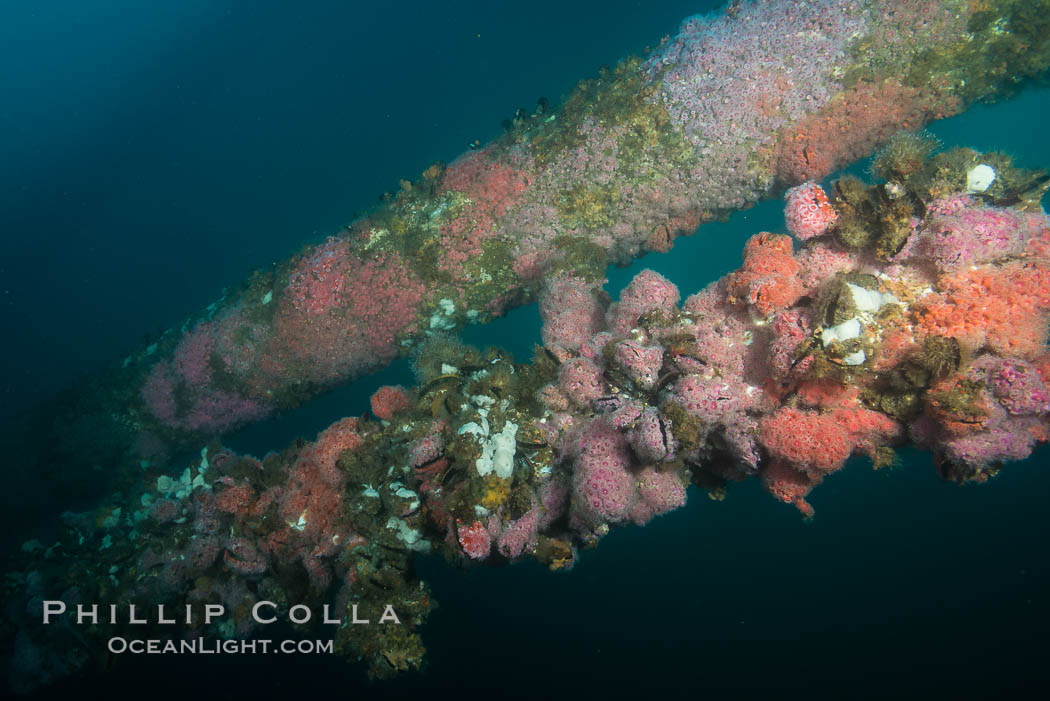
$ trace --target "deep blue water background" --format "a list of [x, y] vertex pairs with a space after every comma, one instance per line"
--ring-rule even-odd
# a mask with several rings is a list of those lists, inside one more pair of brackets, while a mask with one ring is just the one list
[[[403, 2], [387, 7], [318, 0], [307, 3], [192, 0], [164, 3], [43, 1], [0, 6], [0, 362], [0, 420], [7, 421], [35, 402], [123, 355], [143, 336], [212, 301], [251, 271], [333, 231], [435, 159], [452, 160], [474, 137], [485, 141], [499, 134], [501, 120], [542, 95], [556, 100], [580, 79], [675, 30], [680, 19], [718, 2]], [[1047, 679], [1050, 578], [1047, 553], [1050, 451], [1043, 449], [986, 485], [959, 488], [939, 482], [928, 456], [908, 452], [898, 470], [873, 472], [860, 460], [813, 493], [818, 517], [809, 524], [750, 484], [733, 487], [726, 502], [715, 503], [693, 490], [690, 505], [645, 527], [616, 530], [569, 574], [551, 574], [534, 564], [461, 573], [432, 558], [418, 563], [441, 605], [424, 630], [432, 661], [426, 675], [365, 687], [358, 669], [321, 658], [144, 661], [104, 678], [54, 690], [82, 695], [183, 697], [239, 691], [255, 696], [311, 694], [404, 697], [453, 691], [519, 696], [677, 696], [689, 692], [714, 698], [759, 696], [845, 698], [890, 695], [968, 698], [1029, 690]], [[637, 271], [650, 266], [676, 281], [687, 295], [736, 266], [747, 235], [782, 228], [778, 203], [766, 203], [678, 242], [673, 251], [609, 273], [614, 295]], [[1050, 109], [1050, 90], [1031, 89], [1015, 100], [972, 110], [932, 128], [946, 143], [1006, 150], [1033, 168], [1050, 165], [1044, 120]], [[378, 385], [412, 381], [403, 362], [280, 419], [230, 436], [230, 446], [260, 454], [364, 409]], [[507, 345], [523, 360], [538, 337], [539, 317], [533, 306], [466, 333], [473, 343]], [[9, 496], [28, 476], [6, 474]]]

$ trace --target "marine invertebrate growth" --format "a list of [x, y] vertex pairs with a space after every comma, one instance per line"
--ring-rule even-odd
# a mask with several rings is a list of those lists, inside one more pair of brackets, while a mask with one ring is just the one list
[[[318, 606], [335, 601], [331, 615], [346, 623], [361, 606], [391, 604], [403, 627], [336, 628], [336, 649], [382, 678], [420, 666], [424, 652], [418, 629], [432, 605], [427, 586], [413, 574], [412, 555], [436, 551], [459, 565], [498, 565], [531, 557], [554, 570], [565, 570], [614, 528], [643, 524], [685, 504], [690, 485], [723, 500], [731, 483], [757, 478], [772, 497], [813, 518], [812, 492], [863, 455], [876, 467], [893, 463], [893, 449], [908, 442], [932, 453], [939, 473], [948, 480], [982, 482], [1050, 438], [1050, 376], [1046, 337], [1050, 308], [1045, 282], [1050, 266], [1045, 241], [1050, 220], [1034, 203], [1019, 196], [1010, 208], [952, 193], [954, 218], [995, 222], [998, 235], [1016, 244], [997, 253], [981, 248], [987, 231], [972, 226], [926, 247], [945, 209], [904, 183], [903, 195], [921, 212], [894, 261], [881, 258], [877, 231], [859, 251], [827, 236], [806, 240], [797, 256], [787, 236], [759, 232], [746, 244], [743, 267], [681, 302], [677, 286], [651, 270], [639, 274], [602, 318], [605, 298], [576, 278], [554, 294], [581, 306], [573, 312], [545, 303], [550, 348], [539, 348], [531, 363], [516, 363], [500, 349], [477, 350], [446, 340], [429, 343], [417, 357], [418, 386], [381, 389], [372, 401], [374, 418], [343, 418], [316, 438], [258, 460], [210, 445], [176, 478], [147, 465], [121, 495], [92, 512], [67, 515], [63, 545], [41, 555], [30, 548], [11, 580], [24, 586], [17, 611], [72, 590], [92, 601], [148, 600], [182, 610], [220, 601], [234, 615], [220, 625], [197, 617], [179, 629], [179, 635], [247, 635], [257, 623], [244, 613], [258, 600], [288, 601], [290, 591]], [[52, 658], [47, 668], [71, 670], [88, 661], [69, 656], [65, 628], [35, 626], [20, 633], [14, 645]], [[982, 252], [963, 272], [940, 264], [952, 249]], [[994, 315], [974, 312], [979, 300], [1000, 306]], [[877, 227], [881, 210], [874, 209], [868, 225]]]
[[[118, 370], [68, 395], [40, 427], [48, 460], [79, 470], [82, 451], [59, 426], [87, 421], [127, 449], [141, 436], [183, 446], [300, 404], [326, 389], [374, 371], [424, 341], [429, 333], [487, 321], [542, 293], [550, 300], [566, 292], [542, 281], [563, 272], [583, 280], [600, 279], [608, 262], [624, 263], [645, 251], [669, 249], [677, 235], [694, 233], [698, 224], [799, 183], [824, 177], [835, 168], [870, 151], [904, 124], [915, 128], [932, 119], [956, 113], [974, 100], [1014, 90], [1019, 81], [1046, 68], [1048, 35], [1029, 20], [1049, 10], [1042, 2], [918, 3], [895, 0], [823, 0], [803, 3], [776, 0], [762, 3], [734, 3], [725, 15], [692, 17], [644, 59], [629, 58], [595, 79], [583, 81], [558, 110], [540, 109], [535, 119], [522, 112], [499, 139], [472, 149], [446, 166], [431, 164], [415, 182], [408, 180], [380, 207], [267, 271], [260, 271], [200, 312], [129, 354]], [[790, 304], [798, 289], [789, 276], [750, 271], [747, 284], [739, 275], [734, 290], [764, 315]], [[815, 235], [833, 225], [814, 185], [793, 192], [792, 230], [801, 237]], [[551, 352], [563, 353], [596, 318], [594, 308], [551, 329], [552, 338], [563, 337]], [[883, 258], [897, 252], [908, 219], [900, 211], [884, 240]], [[850, 213], [836, 228], [838, 238], [865, 246], [857, 217]], [[913, 165], [899, 147], [880, 161], [900, 179]], [[949, 324], [930, 307], [930, 328]]]

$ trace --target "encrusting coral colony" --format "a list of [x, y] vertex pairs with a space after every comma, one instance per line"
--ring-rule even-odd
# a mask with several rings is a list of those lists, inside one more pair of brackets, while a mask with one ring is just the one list
[[[984, 482], [1006, 462], [1025, 458], [1050, 432], [1050, 223], [1039, 205], [1048, 177], [1015, 167], [1007, 156], [940, 147], [912, 128], [1013, 88], [1048, 65], [1047, 2], [731, 2], [721, 16], [692, 18], [644, 59], [629, 59], [576, 89], [558, 110], [518, 116], [503, 137], [447, 165], [436, 164], [348, 229], [251, 279], [200, 314], [128, 357], [119, 371], [91, 383], [99, 411], [79, 407], [80, 431], [100, 430], [125, 449], [120, 493], [94, 512], [67, 514], [61, 546], [29, 543], [18, 575], [16, 619], [39, 616], [40, 600], [168, 604], [174, 611], [221, 602], [233, 617], [206, 627], [200, 616], [170, 635], [250, 636], [254, 602], [334, 604], [335, 612], [392, 603], [403, 625], [336, 628], [336, 647], [380, 677], [420, 666], [424, 652], [418, 630], [431, 606], [427, 585], [412, 575], [413, 554], [438, 551], [461, 565], [533, 559], [562, 570], [616, 525], [639, 524], [684, 504], [690, 484], [722, 499], [729, 483], [754, 477], [777, 499], [812, 517], [807, 494], [858, 454], [890, 466], [896, 447], [909, 443], [931, 452], [944, 479]], [[675, 285], [653, 271], [641, 271], [614, 302], [602, 290], [605, 266], [670, 248], [676, 236], [785, 188], [787, 234], [759, 233], [745, 243], [741, 268], [684, 299]], [[379, 368], [404, 352], [412, 355], [416, 386], [383, 388], [373, 396], [370, 415], [340, 420], [309, 442], [258, 459], [233, 453], [208, 439]], [[544, 319], [542, 343], [528, 364], [503, 351], [465, 346], [452, 332], [535, 298]], [[81, 639], [101, 631], [53, 627], [19, 631], [15, 643], [24, 685], [75, 670], [90, 661]], [[843, 176], [825, 189], [815, 182], [879, 145], [873, 183]], [[160, 456], [197, 441], [197, 457], [173, 470]]]

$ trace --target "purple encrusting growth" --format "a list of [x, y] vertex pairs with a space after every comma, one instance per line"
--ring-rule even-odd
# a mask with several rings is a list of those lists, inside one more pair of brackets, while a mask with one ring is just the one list
[[629, 447], [623, 434], [601, 419], [589, 421], [577, 434], [568, 436], [569, 445], [568, 451], [574, 458], [575, 466], [573, 488], [572, 515], [584, 528], [619, 522], [625, 518], [635, 499], [635, 489], [631, 472], [632, 459]]
[[615, 345], [615, 363], [636, 386], [645, 390], [653, 389], [659, 377], [660, 370], [663, 364], [663, 348], [659, 346], [647, 346], [632, 340]]
[[436, 430], [417, 440], [409, 447], [409, 462], [412, 467], [418, 467], [424, 465], [437, 459], [442, 455], [445, 445], [443, 436], [439, 429]]
[[945, 442], [945, 454], [950, 459], [967, 465], [990, 466], [999, 462], [1022, 460], [1030, 456], [1036, 441], [1036, 430], [1040, 428], [1042, 421], [1035, 417], [1009, 417], [1003, 408], [998, 406], [991, 409], [985, 428], [981, 432], [950, 439]]
[[[435, 164], [348, 228], [253, 277], [229, 294], [134, 353], [108, 381], [116, 386], [70, 403], [68, 422], [90, 414], [130, 448], [143, 432], [172, 446], [216, 434], [303, 403], [317, 394], [377, 370], [421, 344], [430, 332], [486, 322], [542, 294], [547, 306], [576, 301], [577, 290], [554, 279], [600, 280], [608, 263], [625, 264], [645, 252], [670, 250], [676, 236], [695, 233], [700, 225], [804, 180], [816, 180], [870, 151], [894, 132], [959, 112], [969, 102], [1017, 85], [1012, 69], [1027, 77], [1042, 70], [1040, 47], [1032, 46], [1023, 61], [991, 51], [1010, 30], [1011, 3], [982, 5], [981, 30], [971, 28], [976, 4], [899, 0], [774, 0], [731, 3], [720, 17], [692, 17], [646, 58], [630, 57], [596, 79], [582, 82], [556, 113], [545, 109], [520, 120], [502, 137], [445, 165]], [[595, 324], [605, 305], [599, 296], [546, 330], [554, 356], [565, 357]], [[623, 299], [610, 328], [620, 334], [638, 321]], [[59, 446], [70, 466], [81, 452], [60, 435], [37, 442]], [[819, 282], [799, 279], [807, 290]]]
[[622, 292], [619, 300], [610, 307], [607, 315], [609, 330], [614, 333], [626, 334], [635, 326], [643, 315], [654, 312], [671, 313], [677, 307], [680, 297], [677, 287], [667, 279], [652, 270], [642, 270], [628, 285]]
[[545, 282], [539, 300], [540, 312], [545, 320], [542, 329], [543, 344], [555, 354], [567, 355], [567, 351], [575, 352], [586, 341], [603, 328], [606, 304], [599, 294], [595, 293], [594, 285], [574, 275], [569, 274], [549, 277]]
[[773, 184], [773, 171], [753, 158], [756, 154], [771, 153], [778, 132], [826, 104], [842, 87], [834, 75], [854, 37], [868, 32], [872, 17], [860, 0], [821, 0], [810, 2], [740, 4], [735, 14], [697, 15], [686, 20], [675, 37], [646, 63], [644, 70], [661, 79], [658, 98], [699, 154], [701, 160], [682, 180], [697, 184], [690, 197], [707, 208], [735, 209], [761, 197]]
[[1050, 391], [1036, 370], [1027, 362], [1020, 360], [1003, 361], [998, 371], [992, 375], [992, 387], [994, 395], [1011, 415], [1036, 415], [1050, 411]]
[[[983, 408], [984, 415], [981, 421], [981, 430], [945, 439], [945, 456], [966, 465], [990, 466], [998, 462], [1021, 460], [1029, 456], [1039, 436], [1044, 435], [1045, 416], [1050, 410], [1050, 392], [1042, 378], [1031, 364], [1021, 359], [1005, 359], [987, 353], [973, 361], [965, 376], [978, 387], [977, 405]], [[924, 418], [917, 431], [929, 431]]]
[[[937, 468], [945, 479], [982, 482], [1050, 438], [1050, 356], [1045, 349], [1050, 312], [1050, 221], [1029, 202], [997, 209], [960, 197], [959, 221], [999, 222], [1005, 240], [1024, 239], [1025, 246], [1007, 258], [938, 274], [929, 257], [913, 252], [896, 260], [878, 259], [870, 248], [839, 256], [844, 244], [832, 236], [804, 241], [798, 254], [788, 236], [759, 232], [746, 244], [743, 266], [679, 304], [678, 288], [651, 270], [640, 273], [607, 312], [597, 281], [568, 280], [563, 296], [582, 305], [575, 318], [559, 304], [542, 305], [559, 347], [538, 350], [531, 363], [516, 363], [500, 349], [472, 349], [438, 334], [417, 358], [418, 386], [380, 387], [371, 400], [373, 418], [345, 418], [308, 443], [301, 441], [261, 461], [210, 446], [177, 479], [150, 465], [125, 490], [91, 513], [69, 515], [61, 546], [40, 557], [30, 545], [18, 574], [31, 598], [55, 597], [75, 584], [88, 601], [141, 600], [173, 607], [220, 601], [232, 611], [265, 597], [304, 596], [311, 604], [330, 603], [344, 617], [353, 603], [393, 602], [411, 615], [407, 629], [338, 627], [336, 647], [382, 676], [421, 666], [424, 648], [412, 630], [433, 606], [426, 586], [410, 570], [413, 553], [437, 552], [463, 566], [534, 559], [553, 570], [571, 569], [582, 551], [622, 524], [642, 524], [685, 504], [689, 485], [720, 501], [732, 482], [756, 478], [771, 496], [811, 517], [810, 491], [862, 454], [878, 467], [892, 464], [895, 447], [908, 440], [935, 453]], [[779, 272], [762, 290], [774, 298], [806, 276], [813, 288], [778, 307], [733, 292], [733, 279], [769, 270]], [[61, 627], [24, 626], [18, 649], [54, 656], [54, 664], [71, 661]], [[191, 333], [184, 349], [162, 376], [208, 383], [193, 363], [201, 354]], [[980, 324], [1020, 343], [972, 344], [946, 333]], [[913, 231], [928, 231], [939, 213], [916, 196]], [[979, 250], [985, 232], [964, 227], [950, 245], [962, 250]], [[1001, 311], [992, 317], [973, 313], [972, 296]], [[953, 279], [973, 274], [976, 284], [950, 293]], [[178, 635], [198, 636], [210, 630], [189, 623]], [[241, 618], [234, 634], [252, 632]], [[26, 612], [26, 599], [10, 608]]]
[[726, 423], [727, 418], [755, 405], [755, 398], [762, 396], [755, 387], [750, 387], [741, 378], [722, 377], [704, 378], [703, 376], [690, 374], [680, 379], [671, 388], [671, 400], [693, 415], [706, 422], [714, 424]]
[[936, 214], [921, 227], [911, 254], [931, 259], [941, 271], [952, 271], [966, 266], [988, 262], [1022, 253], [1031, 237], [1040, 233], [1041, 219], [1039, 214], [977, 206], [970, 196], [941, 199], [929, 206]]
[[678, 475], [671, 471], [660, 471], [650, 467], [640, 471], [636, 479], [636, 499], [628, 514], [628, 518], [637, 525], [644, 525], [655, 517], [684, 506], [686, 502], [686, 491]]
[[571, 359], [563, 364], [560, 372], [561, 386], [570, 400], [578, 406], [589, 406], [591, 402], [604, 394], [604, 384], [599, 367], [591, 360], [584, 357]]
[[528, 547], [535, 545], [542, 509], [537, 507], [533, 507], [521, 517], [511, 521], [504, 525], [497, 539], [497, 550], [505, 557], [512, 559], [520, 557]]
[[635, 420], [627, 435], [630, 444], [639, 461], [643, 463], [652, 463], [673, 460], [676, 455], [678, 443], [671, 430], [670, 420], [663, 416], [654, 407], [646, 408]]
[[[547, 352], [523, 367], [498, 354], [456, 352], [412, 392], [390, 387], [373, 413], [383, 421], [349, 419], [354, 446], [297, 444], [262, 461], [225, 456], [237, 474], [224, 475], [208, 451], [174, 483], [161, 462], [150, 464], [146, 488], [158, 500], [178, 499], [177, 516], [164, 504], [149, 528], [130, 528], [149, 512], [136, 489], [113, 497], [123, 506], [79, 519], [77, 535], [40, 562], [59, 596], [79, 572], [99, 572], [94, 594], [123, 601], [140, 596], [179, 605], [275, 596], [335, 600], [338, 610], [367, 597], [391, 597], [420, 624], [431, 606], [425, 585], [412, 578], [411, 554], [438, 549], [458, 563], [535, 557], [554, 570], [572, 567], [579, 546], [594, 544], [612, 525], [642, 522], [683, 504], [690, 482], [724, 497], [725, 485], [756, 476], [777, 500], [811, 516], [810, 491], [849, 457], [861, 453], [888, 465], [892, 444], [912, 425], [914, 440], [936, 452], [942, 475], [957, 480], [987, 481], [1004, 460], [1024, 457], [1048, 436], [1045, 351], [1050, 275], [1045, 220], [1030, 210], [1003, 212], [956, 193], [949, 207], [911, 190], [896, 202], [922, 204], [896, 220], [918, 232], [897, 253], [891, 266], [875, 250], [844, 250], [835, 234], [807, 242], [797, 258], [788, 237], [763, 233], [745, 248], [745, 267], [686, 300], [660, 275], [644, 270], [612, 306], [597, 288], [608, 264], [668, 251], [677, 236], [802, 181], [819, 181], [901, 130], [959, 112], [971, 101], [1011, 92], [1022, 79], [1045, 71], [1050, 37], [1021, 34], [1017, 0], [767, 0], [729, 3], [722, 16], [690, 18], [646, 59], [630, 58], [582, 83], [555, 113], [545, 108], [447, 165], [431, 165], [382, 205], [325, 240], [264, 271], [132, 354], [104, 381], [88, 381], [47, 420], [35, 442], [72, 473], [98, 453], [79, 450], [80, 434], [113, 446], [106, 474], [143, 477], [139, 459], [126, 459], [138, 437], [181, 447], [299, 404], [431, 344], [437, 334], [492, 320], [514, 306], [542, 297]], [[361, 630], [361, 643], [343, 638], [343, 649], [382, 675], [420, 667], [423, 648], [409, 626], [403, 635]], [[861, 318], [859, 335], [825, 334], [843, 299], [843, 275], [894, 296], [899, 305]], [[935, 366], [947, 375], [928, 388], [914, 360], [922, 350], [959, 348]], [[984, 299], [995, 297], [995, 315], [982, 314]]]

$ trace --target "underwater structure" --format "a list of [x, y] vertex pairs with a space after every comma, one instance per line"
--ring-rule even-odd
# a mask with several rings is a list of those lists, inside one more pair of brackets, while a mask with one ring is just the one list
[[[5, 582], [9, 613], [16, 625], [12, 680], [24, 690], [91, 664], [114, 635], [161, 640], [234, 639], [250, 636], [264, 620], [313, 609], [334, 617], [335, 650], [381, 678], [420, 667], [425, 655], [420, 628], [433, 604], [428, 587], [413, 571], [413, 556], [436, 551], [460, 566], [503, 564], [532, 557], [553, 570], [564, 570], [617, 525], [641, 524], [685, 504], [689, 484], [720, 500], [731, 482], [755, 478], [776, 499], [813, 516], [807, 495], [857, 455], [868, 455], [876, 468], [893, 465], [895, 448], [910, 444], [932, 453], [941, 477], [958, 482], [985, 481], [1010, 461], [1022, 460], [1050, 436], [1050, 222], [1038, 202], [1050, 181], [1045, 173], [1016, 170], [1004, 156], [958, 148], [939, 153], [921, 136], [902, 134], [874, 160], [879, 185], [846, 176], [834, 182], [830, 195], [812, 181], [787, 190], [784, 221], [792, 236], [761, 232], [746, 241], [741, 268], [687, 297], [657, 272], [641, 271], [614, 302], [601, 291], [601, 282], [566, 266], [545, 278], [540, 295], [544, 342], [529, 363], [517, 363], [499, 348], [475, 349], [446, 334], [432, 334], [415, 355], [416, 386], [384, 386], [372, 396], [370, 415], [339, 419], [316, 437], [259, 459], [210, 444], [178, 475], [148, 465], [94, 511], [63, 514], [65, 534], [57, 543], [26, 542], [19, 567]], [[45, 602], [91, 606], [179, 612], [177, 619], [133, 625], [125, 618], [75, 625], [36, 625]], [[398, 624], [355, 626], [359, 610], [394, 616]]]
[[503, 136], [446, 164], [433, 163], [415, 181], [405, 180], [383, 205], [329, 238], [246, 280], [209, 306], [139, 348], [104, 373], [81, 382], [43, 410], [32, 437], [37, 459], [72, 480], [79, 470], [123, 460], [129, 448], [147, 460], [299, 405], [319, 393], [381, 368], [400, 355], [412, 353], [430, 334], [490, 320], [514, 306], [536, 300], [543, 279], [565, 268], [597, 280], [609, 264], [624, 264], [647, 251], [668, 251], [676, 236], [693, 233], [702, 224], [807, 180], [818, 179], [865, 154], [894, 132], [959, 112], [972, 102], [1009, 94], [1050, 63], [1046, 2], [992, 1], [823, 0], [808, 2], [731, 2], [721, 15], [692, 17], [644, 58], [630, 58], [579, 85], [557, 110], [542, 102], [532, 114], [519, 111]]
[[[1010, 91], [1049, 66], [1046, 2], [732, 2], [720, 16], [692, 18], [644, 59], [629, 59], [576, 89], [560, 108], [515, 116], [503, 137], [448, 164], [434, 164], [365, 218], [245, 283], [64, 397], [48, 416], [45, 460], [65, 460], [71, 473], [86, 461], [108, 460], [119, 487], [97, 509], [62, 515], [64, 535], [56, 542], [27, 541], [4, 583], [15, 690], [26, 691], [104, 661], [105, 641], [123, 630], [171, 641], [248, 638], [259, 628], [259, 613], [287, 618], [294, 606], [331, 607], [336, 650], [381, 678], [420, 667], [425, 656], [423, 625], [433, 605], [428, 587], [412, 570], [417, 553], [438, 552], [459, 566], [505, 564], [528, 558], [564, 571], [616, 526], [641, 525], [684, 504], [691, 484], [720, 499], [731, 482], [757, 479], [773, 497], [812, 517], [807, 495], [858, 454], [889, 467], [899, 446], [914, 445], [933, 454], [942, 478], [982, 482], [1050, 437], [1050, 223], [1040, 205], [1047, 174], [1017, 169], [1004, 155], [938, 147], [910, 129]], [[676, 236], [785, 189], [785, 234], [759, 232], [745, 243], [741, 268], [687, 297], [657, 273], [642, 271], [615, 301], [602, 291], [605, 267], [671, 247]], [[412, 355], [417, 384], [379, 389], [366, 416], [341, 418], [316, 437], [259, 458], [228, 451], [214, 438], [381, 367], [403, 353]], [[535, 299], [543, 316], [542, 344], [528, 363], [457, 341], [455, 331]], [[46, 600], [180, 612], [175, 622], [37, 626]], [[844, 176], [825, 189], [815, 182], [880, 145], [872, 183]], [[399, 624], [352, 627], [358, 611], [382, 612], [390, 605]], [[195, 459], [170, 465], [157, 456], [192, 445]]]

